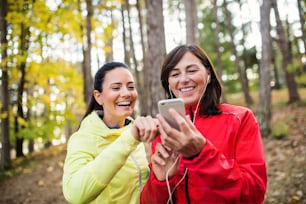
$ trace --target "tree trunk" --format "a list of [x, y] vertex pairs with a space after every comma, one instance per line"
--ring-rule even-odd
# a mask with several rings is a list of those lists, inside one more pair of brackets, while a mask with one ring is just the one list
[[271, 57], [272, 49], [272, 40], [270, 34], [270, 20], [271, 0], [265, 0], [262, 4], [260, 10], [260, 25], [262, 44], [262, 49], [260, 71], [260, 80], [259, 97], [259, 101], [257, 113], [257, 117], [260, 125], [261, 132], [263, 136], [267, 136], [270, 132], [271, 126], [270, 128], [271, 112], [271, 93], [270, 82], [272, 55]]
[[132, 66], [134, 67], [131, 67], [134, 72], [134, 74], [136, 77], [136, 81], [139, 81], [139, 72], [137, 71], [138, 67], [138, 63], [136, 59], [134, 45], [133, 33], [132, 28], [130, 13], [130, 8], [129, 1], [127, 0], [125, 0], [125, 2], [128, 18], [127, 17], [129, 28], [129, 49], [131, 59], [129, 59], [129, 61], [132, 60]]
[[288, 70], [288, 66], [293, 63], [292, 62], [292, 58], [291, 47], [289, 47], [289, 42], [288, 38], [286, 38], [285, 30], [283, 27], [279, 14], [276, 0], [272, 0], [272, 6], [274, 10], [275, 13], [277, 33], [278, 33], [279, 39], [278, 43], [282, 54], [282, 63], [283, 69], [285, 73], [286, 83], [287, 83], [289, 99], [288, 103], [293, 103], [300, 100], [300, 97], [298, 93], [296, 81], [295, 83], [295, 76], [294, 72]]
[[279, 78], [279, 74], [278, 69], [279, 69], [277, 65], [276, 58], [272, 56], [272, 60], [274, 67], [273, 65], [274, 80], [275, 83], [274, 84], [273, 89], [281, 89], [281, 84]]
[[[306, 55], [306, 40], [305, 25], [305, 11], [304, 13], [301, 3], [302, 5], [301, 1], [302, 2], [301, 0], [297, 0], [298, 9], [299, 13], [300, 22], [301, 26], [302, 37], [302, 41], [304, 46], [304, 55]], [[306, 6], [306, 2], [304, 0], [304, 6]]]
[[[17, 127], [15, 127], [16, 133], [16, 157], [19, 157], [24, 156], [23, 151], [23, 144], [24, 138], [19, 136], [18, 137], [19, 130], [24, 128], [24, 126], [23, 125], [19, 125], [18, 120], [18, 118], [21, 118], [25, 120], [27, 119], [25, 116], [23, 108], [24, 107], [23, 98], [25, 92], [26, 78], [26, 60], [28, 56], [30, 37], [31, 33], [30, 32], [30, 27], [26, 25], [22, 22], [20, 25], [21, 34], [20, 32], [20, 43], [19, 47], [20, 55], [25, 59], [21, 61], [19, 66], [20, 78], [18, 86], [17, 97], [17, 118], [15, 122]], [[28, 3], [24, 3], [23, 8], [24, 16], [29, 8], [30, 10], [30, 6]]]
[[[247, 99], [246, 99], [248, 106], [252, 105], [254, 103], [249, 93], [249, 81], [247, 75], [247, 73], [248, 65], [246, 61], [247, 61], [247, 51], [245, 45], [245, 40], [247, 36], [247, 31], [246, 29], [247, 23], [243, 23], [241, 27], [242, 35], [243, 35], [241, 41], [241, 45], [243, 46], [242, 61], [241, 69], [243, 84], [241, 85], [246, 86], [245, 91], [249, 94], [246, 94]], [[238, 0], [239, 4], [240, 10], [242, 10], [242, 4], [240, 0]], [[241, 17], [242, 19], [242, 16]]]
[[189, 44], [197, 44], [198, 42], [198, 37], [197, 18], [197, 12], [195, 0], [184, 0], [185, 13], [186, 21], [186, 43]]
[[[33, 139], [29, 139], [28, 148], [28, 152], [30, 153], [34, 152], [34, 148], [35, 140]], [[32, 114], [30, 105], [28, 103], [27, 108], [27, 114], [26, 118], [29, 120], [30, 119]], [[30, 89], [29, 91], [29, 87], [28, 86], [27, 91], [29, 95], [33, 95], [33, 93]]]
[[[19, 125], [18, 120], [19, 117], [25, 119], [23, 107], [23, 100], [22, 100], [24, 92], [26, 74], [25, 69], [25, 62], [22, 62], [20, 66], [19, 67], [21, 75], [18, 88], [17, 111], [17, 115], [15, 123], [16, 127], [16, 133], [15, 131], [16, 137], [15, 136], [16, 142], [16, 157], [20, 157], [24, 156], [23, 151], [23, 144], [24, 138], [18, 136], [19, 130], [25, 127]], [[26, 39], [21, 40], [21, 42]], [[27, 50], [24, 50], [21, 52], [25, 51]], [[22, 37], [23, 38], [26, 36]], [[21, 44], [23, 44], [22, 42]], [[21, 49], [23, 49], [22, 47]], [[26, 47], [25, 49], [27, 49]]]
[[[114, 41], [113, 36], [113, 31], [110, 32], [112, 33], [107, 33], [107, 42], [105, 42], [105, 46], [110, 48], [108, 49], [107, 50], [106, 52], [105, 50], [105, 60], [106, 62], [110, 62], [113, 61], [113, 39]], [[113, 13], [113, 9], [111, 9], [110, 12], [110, 17], [112, 22], [112, 26], [114, 26], [114, 20]]]
[[[217, 0], [214, 0], [213, 3], [213, 11], [214, 21], [216, 25], [215, 32], [214, 31], [215, 37], [216, 50], [217, 54], [216, 67], [218, 74], [221, 79], [222, 86], [224, 87], [223, 84], [222, 78], [223, 70], [223, 66], [222, 55], [220, 49], [221, 49], [221, 45], [219, 37], [220, 29], [220, 25], [217, 13], [218, 11]], [[226, 103], [226, 98], [225, 89], [223, 89], [223, 91], [221, 97], [222, 102]]]
[[28, 145], [28, 149], [29, 153], [35, 152], [34, 151], [34, 145], [35, 143], [33, 139], [30, 139]]
[[149, 101], [149, 89], [146, 76], [147, 76], [146, 72], [149, 70], [145, 69], [144, 68], [144, 64], [145, 66], [147, 60], [146, 57], [147, 57], [146, 52], [146, 46], [144, 42], [144, 39], [143, 18], [141, 14], [142, 9], [140, 0], [137, 0], [136, 4], [137, 12], [138, 10], [139, 27], [140, 33], [141, 45], [143, 56], [142, 67], [139, 78], [140, 81], [138, 81], [139, 85], [138, 86], [138, 90], [140, 90], [139, 99], [140, 116], [141, 115], [148, 115], [149, 111], [149, 109], [147, 101]]
[[124, 55], [124, 61], [130, 68], [130, 61], [127, 42], [126, 26], [125, 26], [126, 24], [125, 19], [124, 12], [126, 9], [126, 8], [125, 4], [121, 4], [121, 10], [122, 26], [122, 31], [123, 29], [122, 36], [123, 41]]
[[83, 68], [84, 88], [84, 101], [87, 105], [88, 104], [92, 94], [93, 80], [91, 72], [91, 45], [92, 47], [91, 38], [92, 24], [91, 20], [93, 15], [93, 11], [92, 0], [86, 0], [86, 7], [87, 11], [86, 22], [86, 38], [87, 40], [85, 44], [84, 42], [83, 49], [83, 53], [84, 57], [83, 64]]
[[227, 7], [227, 3], [226, 0], [224, 2], [225, 17], [226, 21], [226, 22], [231, 40], [231, 42], [230, 42], [233, 54], [235, 57], [235, 64], [238, 74], [242, 89], [242, 90], [244, 94], [246, 104], [249, 106], [253, 104], [253, 101], [250, 95], [249, 90], [248, 80], [246, 74], [245, 70], [241, 67], [241, 62], [240, 62], [236, 47], [234, 40], [234, 28], [231, 22], [231, 15]]
[[158, 112], [157, 107], [157, 103], [160, 99], [165, 97], [161, 84], [160, 79], [160, 71], [166, 52], [165, 45], [164, 26], [163, 13], [163, 9], [162, 0], [156, 0], [152, 1], [150, 0], [146, 0], [147, 16], [147, 28], [148, 50], [148, 59], [145, 67], [143, 68], [148, 70], [147, 82], [150, 88], [150, 94], [149, 92], [151, 98], [150, 103], [151, 110], [149, 114], [155, 115]]
[[1, 166], [0, 164], [1, 169], [8, 169], [11, 165], [10, 147], [9, 132], [9, 118], [10, 114], [9, 109], [9, 100], [10, 102], [9, 93], [9, 88], [8, 84], [9, 80], [8, 70], [6, 61], [7, 57], [7, 23], [6, 19], [7, 13], [7, 0], [0, 0], [1, 7], [0, 8], [0, 18], [1, 52], [1, 61], [0, 66], [2, 75], [1, 80], [1, 105], [2, 103], [0, 115], [1, 113], [1, 142], [2, 146], [1, 151]]
[[19, 131], [18, 116], [15, 116], [14, 119], [14, 125], [15, 141], [15, 145], [16, 157], [20, 157], [24, 156], [23, 151], [23, 143], [24, 139], [22, 138], [17, 137]]
[[[139, 69], [139, 66], [138, 61], [137, 61], [135, 52], [133, 35], [131, 19], [130, 12], [130, 5], [128, 0], [125, 0], [126, 4], [125, 2], [128, 17], [129, 33], [129, 46], [130, 50], [129, 51], [131, 59], [128, 60], [132, 60], [131, 66], [134, 75], [136, 79], [138, 85], [137, 88], [140, 104], [143, 104], [140, 102], [144, 101], [144, 89], [141, 88], [141, 73]], [[138, 12], [140, 12], [139, 10]]]

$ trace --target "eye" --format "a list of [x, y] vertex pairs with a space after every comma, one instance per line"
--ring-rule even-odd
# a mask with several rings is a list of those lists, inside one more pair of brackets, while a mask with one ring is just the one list
[[188, 74], [189, 73], [194, 73], [198, 71], [200, 69], [195, 65], [191, 66], [187, 69]]
[[179, 76], [180, 73], [178, 72], [170, 72], [169, 77], [175, 77]]
[[193, 73], [199, 71], [196, 69], [189, 69], [188, 71], [189, 73]]
[[121, 85], [119, 84], [112, 84], [110, 88], [115, 91], [119, 91], [121, 89]]
[[112, 91], [113, 90], [117, 91], [120, 90], [120, 87], [112, 87]]
[[135, 88], [135, 86], [133, 85], [129, 85], [128, 88], [130, 90], [134, 90]]

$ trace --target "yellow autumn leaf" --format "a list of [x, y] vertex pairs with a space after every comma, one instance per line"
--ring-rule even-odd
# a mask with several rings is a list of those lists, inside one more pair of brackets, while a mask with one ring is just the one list
[[9, 118], [8, 117], [8, 113], [6, 112], [4, 112], [0, 114], [0, 118], [3, 119]]
[[40, 186], [44, 186], [45, 184], [44, 180], [40, 180], [42, 179], [38, 180], [37, 185]]
[[25, 127], [27, 126], [27, 121], [24, 119], [20, 117], [18, 117], [17, 121], [18, 119], [18, 124], [22, 126], [26, 126]]
[[28, 168], [24, 168], [23, 171], [23, 173], [27, 174], [32, 172], [32, 169]]

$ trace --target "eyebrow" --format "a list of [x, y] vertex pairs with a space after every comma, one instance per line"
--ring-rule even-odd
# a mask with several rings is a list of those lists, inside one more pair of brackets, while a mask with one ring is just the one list
[[195, 67], [193, 66], [199, 67], [199, 65], [197, 64], [191, 64], [186, 67], [186, 68]]
[[[187, 69], [191, 67], [195, 67], [193, 66], [199, 67], [199, 65], [197, 64], [190, 64], [185, 67]], [[177, 67], [175, 67], [171, 70], [180, 69]]]
[[[114, 82], [109, 85], [120, 85], [124, 83], [121, 82]], [[134, 84], [136, 83], [132, 81], [128, 81], [130, 82], [127, 82], [127, 84]]]

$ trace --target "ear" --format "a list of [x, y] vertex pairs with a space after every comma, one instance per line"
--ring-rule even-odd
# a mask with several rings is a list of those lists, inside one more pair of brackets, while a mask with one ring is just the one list
[[102, 93], [96, 90], [94, 90], [93, 93], [93, 95], [98, 104], [102, 106], [103, 104], [103, 98], [101, 97]]
[[210, 69], [206, 69], [207, 73], [206, 71], [207, 75], [207, 80], [206, 78], [208, 84], [209, 82], [210, 84], [211, 78], [211, 70]]

